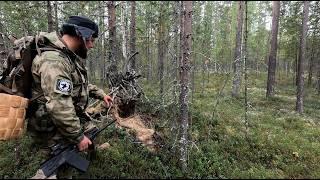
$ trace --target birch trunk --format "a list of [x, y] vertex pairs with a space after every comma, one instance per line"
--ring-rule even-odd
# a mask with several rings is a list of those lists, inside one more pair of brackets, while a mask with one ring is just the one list
[[126, 25], [125, 21], [126, 13], [126, 3], [127, 2], [123, 1], [121, 3], [121, 27], [122, 43], [122, 52], [124, 60], [127, 60], [127, 54], [126, 37]]
[[[132, 1], [131, 4], [131, 16], [130, 33], [130, 50], [132, 56], [136, 51], [136, 1]], [[136, 69], [136, 60], [135, 56], [130, 60], [131, 64], [131, 68], [133, 69]]]
[[118, 63], [116, 56], [116, 22], [115, 9], [115, 5], [114, 1], [108, 1], [107, 4], [108, 10], [108, 14], [109, 18], [108, 18], [109, 36], [109, 45], [108, 58], [110, 65], [108, 69], [108, 73], [113, 73], [117, 72], [117, 61]]
[[234, 97], [238, 97], [239, 95], [240, 86], [241, 74], [241, 47], [242, 35], [243, 17], [243, 5], [244, 1], [239, 1], [238, 4], [238, 13], [237, 22], [238, 22], [237, 26], [236, 43], [234, 59], [234, 73], [232, 91], [232, 96]]

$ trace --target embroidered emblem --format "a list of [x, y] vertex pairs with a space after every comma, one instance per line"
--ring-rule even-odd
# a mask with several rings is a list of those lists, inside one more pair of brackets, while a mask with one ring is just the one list
[[70, 81], [66, 79], [58, 79], [56, 85], [56, 90], [61, 92], [64, 93], [69, 93], [67, 94], [71, 93], [72, 88], [72, 84], [71, 81]]

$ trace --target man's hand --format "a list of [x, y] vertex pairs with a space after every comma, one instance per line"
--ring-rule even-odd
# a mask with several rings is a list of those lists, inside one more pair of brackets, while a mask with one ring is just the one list
[[92, 143], [90, 139], [88, 137], [84, 136], [84, 137], [80, 143], [79, 142], [78, 147], [79, 151], [82, 151], [88, 149], [89, 145], [93, 144]]
[[109, 108], [112, 104], [113, 100], [112, 99], [109, 95], [105, 95], [107, 96], [104, 96], [104, 101], [106, 104], [107, 108]]

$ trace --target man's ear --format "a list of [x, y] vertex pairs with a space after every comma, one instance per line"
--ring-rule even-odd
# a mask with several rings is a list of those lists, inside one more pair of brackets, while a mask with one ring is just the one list
[[85, 47], [85, 42], [83, 38], [80, 36], [76, 36], [75, 38], [79, 46], [80, 47], [84, 45]]

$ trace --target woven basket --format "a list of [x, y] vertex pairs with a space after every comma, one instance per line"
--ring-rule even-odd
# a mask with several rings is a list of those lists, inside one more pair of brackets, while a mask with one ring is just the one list
[[28, 99], [18, 96], [1, 93], [0, 94], [0, 140], [6, 140], [18, 138], [23, 134], [25, 117], [26, 113], [26, 109], [28, 105]]

